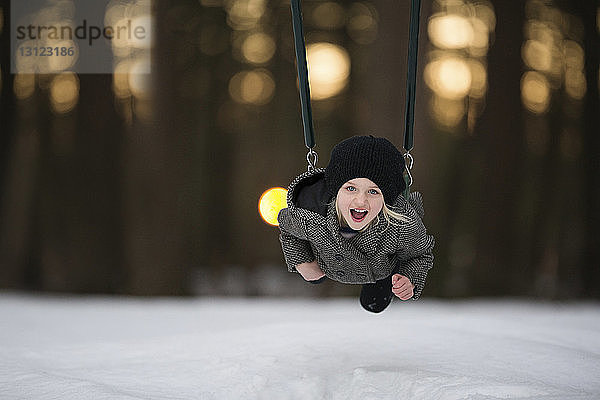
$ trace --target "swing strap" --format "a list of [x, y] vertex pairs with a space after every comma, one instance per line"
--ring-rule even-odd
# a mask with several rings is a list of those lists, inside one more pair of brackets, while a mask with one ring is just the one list
[[417, 57], [418, 53], [418, 41], [420, 16], [421, 0], [411, 0], [411, 6], [409, 32], [409, 40], [407, 66], [407, 73], [405, 118], [404, 147], [406, 151], [405, 156], [407, 162], [406, 166], [407, 182], [405, 195], [408, 195], [409, 189], [413, 182], [412, 176], [410, 172], [414, 164], [414, 160], [410, 152], [413, 148], [414, 144], [414, 112], [416, 88]]
[[310, 91], [307, 65], [305, 41], [303, 31], [303, 26], [300, 0], [291, 0], [291, 6], [296, 58], [299, 83], [299, 89], [301, 105], [305, 144], [309, 151], [307, 155], [308, 170], [311, 171], [315, 168], [318, 158], [317, 153], [312, 150], [315, 145], [314, 131], [310, 98]]
[[[310, 99], [310, 93], [303, 26], [300, 0], [291, 0], [291, 7], [298, 76], [305, 144], [309, 151], [307, 155], [308, 170], [312, 171], [315, 167], [318, 160], [317, 153], [312, 149], [315, 145], [313, 120]], [[406, 170], [408, 179], [407, 186], [407, 191], [414, 181], [410, 172], [415, 161], [410, 153], [414, 145], [414, 108], [415, 102], [418, 44], [421, 0], [411, 0], [411, 6], [409, 30], [409, 45], [408, 52], [405, 121], [404, 141], [405, 157], [408, 161]]]

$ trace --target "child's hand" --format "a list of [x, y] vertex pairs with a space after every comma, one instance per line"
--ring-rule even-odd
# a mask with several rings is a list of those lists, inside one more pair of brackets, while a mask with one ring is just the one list
[[399, 274], [394, 274], [392, 277], [392, 291], [396, 296], [402, 300], [408, 300], [413, 297], [414, 291], [413, 293], [414, 286], [407, 277]]
[[318, 265], [316, 260], [311, 262], [299, 264], [295, 267], [305, 280], [310, 281], [314, 281], [319, 279], [325, 276], [324, 272], [320, 269]]

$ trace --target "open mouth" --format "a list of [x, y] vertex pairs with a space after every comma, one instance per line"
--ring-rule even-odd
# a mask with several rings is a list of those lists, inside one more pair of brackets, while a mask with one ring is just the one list
[[368, 213], [368, 211], [363, 209], [350, 209], [350, 213], [352, 218], [354, 222], [362, 222], [365, 218]]

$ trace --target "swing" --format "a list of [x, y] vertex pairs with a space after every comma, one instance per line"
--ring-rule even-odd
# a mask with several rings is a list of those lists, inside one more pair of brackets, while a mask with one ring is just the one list
[[[408, 62], [405, 115], [404, 143], [406, 166], [404, 173], [406, 188], [403, 194], [405, 198], [408, 198], [413, 179], [410, 172], [415, 161], [410, 153], [414, 145], [414, 113], [416, 82], [416, 75], [420, 8], [421, 0], [411, 0], [411, 6], [409, 32]], [[303, 24], [300, 0], [291, 0], [291, 8], [299, 84], [299, 91], [301, 103], [304, 137], [308, 152], [306, 157], [309, 171], [314, 170], [319, 156], [313, 149], [315, 145], [313, 120], [312, 115], [306, 55], [306, 49], [303, 31]]]
[[[314, 130], [311, 105], [305, 41], [303, 31], [303, 24], [300, 0], [291, 0], [291, 7], [297, 66], [305, 146], [309, 149], [306, 158], [308, 165], [308, 171], [313, 171], [318, 161], [318, 156], [314, 149], [315, 145]], [[407, 77], [405, 115], [404, 143], [406, 166], [403, 174], [406, 185], [403, 195], [408, 200], [413, 179], [411, 172], [414, 160], [410, 152], [413, 148], [414, 107], [415, 103], [416, 78], [418, 43], [420, 6], [422, 0], [411, 0]], [[278, 226], [277, 217], [280, 210], [286, 207], [286, 189], [279, 187], [269, 189], [262, 194], [259, 201], [259, 213], [265, 222], [273, 226]]]

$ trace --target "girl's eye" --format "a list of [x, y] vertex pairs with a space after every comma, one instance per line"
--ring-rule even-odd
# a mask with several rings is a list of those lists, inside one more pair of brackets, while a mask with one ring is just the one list
[[349, 191], [355, 191], [356, 189], [352, 186], [348, 186], [346, 189]]
[[375, 195], [379, 194], [379, 192], [378, 191], [374, 189], [370, 189], [369, 192], [370, 194]]

